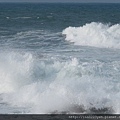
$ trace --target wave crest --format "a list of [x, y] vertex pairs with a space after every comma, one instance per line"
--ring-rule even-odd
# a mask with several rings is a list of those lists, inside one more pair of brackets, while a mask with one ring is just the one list
[[108, 23], [107, 25], [100, 23], [93, 22], [88, 24], [87, 24], [80, 27], [69, 27], [64, 30], [63, 30], [62, 34], [66, 35], [65, 41], [66, 40], [72, 42], [74, 42], [75, 45], [88, 46], [98, 47], [103, 48], [115, 48], [120, 49], [120, 25], [118, 24], [112, 25], [111, 27]]

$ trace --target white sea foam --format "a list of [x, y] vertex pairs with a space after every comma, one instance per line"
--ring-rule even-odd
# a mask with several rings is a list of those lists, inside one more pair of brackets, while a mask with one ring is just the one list
[[32, 56], [28, 54], [20, 54], [10, 53], [12, 54], [5, 53], [1, 53], [0, 56], [1, 54], [0, 65], [0, 93], [4, 93], [11, 92], [15, 90], [20, 88], [22, 86], [30, 82], [26, 80], [27, 81], [23, 80], [28, 78], [30, 81], [29, 76], [30, 76], [29, 73], [30, 66], [31, 62], [30, 64], [31, 60], [30, 62]]
[[120, 113], [120, 106], [119, 102], [120, 96], [120, 84], [119, 80], [120, 76], [119, 74], [120, 68], [120, 61], [106, 63], [98, 61], [88, 62], [82, 62], [76, 58], [72, 58], [66, 61], [61, 61], [57, 59], [50, 58], [46, 60], [36, 57], [30, 53], [25, 53], [9, 52], [3, 53], [3, 51], [0, 55], [1, 56], [0, 61], [0, 94], [1, 92], [0, 99], [1, 97], [0, 103], [4, 103], [8, 104], [11, 109], [12, 110], [7, 112], [15, 112], [14, 109], [18, 109], [22, 114], [24, 109], [19, 108], [23, 108], [27, 109], [24, 112], [29, 113], [46, 113], [67, 111], [72, 112], [80, 112], [80, 107], [77, 111], [75, 107], [82, 106], [87, 113], [92, 108], [100, 109], [105, 108], [110, 108], [114, 110], [114, 113]]
[[120, 25], [118, 24], [116, 24], [111, 26], [107, 24], [107, 25], [105, 24], [92, 22], [92, 23], [87, 24], [80, 27], [69, 27], [64, 30], [63, 29], [63, 34], [66, 35], [66, 39], [65, 40], [72, 42], [76, 45], [89, 46], [104, 48], [116, 48], [120, 49]]
[[11, 17], [6, 17], [6, 19], [9, 19]]
[[27, 17], [21, 17], [11, 18], [14, 19], [29, 19], [33, 17], [29, 17], [25, 16]]

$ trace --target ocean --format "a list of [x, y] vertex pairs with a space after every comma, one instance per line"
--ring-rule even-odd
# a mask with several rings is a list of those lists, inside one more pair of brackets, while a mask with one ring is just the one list
[[120, 4], [105, 4], [90, 3], [86, 4], [82, 3], [0, 3], [0, 114], [16, 113], [21, 114], [46, 114], [53, 113], [57, 114], [66, 113], [70, 114], [75, 113], [120, 113]]

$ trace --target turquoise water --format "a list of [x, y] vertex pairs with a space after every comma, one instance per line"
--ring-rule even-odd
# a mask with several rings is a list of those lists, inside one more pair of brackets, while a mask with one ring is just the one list
[[69, 113], [120, 113], [120, 74], [120, 8], [120, 4], [75, 4], [71, 3], [59, 4], [49, 4], [7, 3], [0, 3], [0, 74], [0, 113], [60, 113], [64, 112]]

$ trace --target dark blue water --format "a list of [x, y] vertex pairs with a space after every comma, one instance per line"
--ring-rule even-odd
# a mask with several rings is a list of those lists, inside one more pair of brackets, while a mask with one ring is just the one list
[[120, 96], [120, 49], [120, 4], [90, 4], [64, 3], [58, 4], [54, 3], [50, 4], [30, 3], [0, 3], [0, 113], [76, 113], [120, 113]]
[[[112, 24], [116, 24], [120, 22], [120, 5], [118, 4], [71, 4], [72, 3], [66, 4], [39, 4], [35, 3], [29, 4], [25, 3], [21, 4], [13, 3], [1, 3], [0, 6], [0, 30], [1, 28], [0, 36], [4, 35], [6, 36], [10, 35], [14, 35], [20, 32], [28, 31], [45, 30], [43, 31], [53, 32], [49, 34], [51, 34], [55, 32], [60, 32], [64, 29], [70, 26], [77, 27], [84, 25], [87, 23], [96, 22], [100, 22], [104, 24], [108, 24], [108, 23]], [[61, 35], [58, 35], [59, 39], [63, 39]], [[27, 43], [26, 41], [26, 44], [29, 44], [29, 39]], [[16, 46], [14, 43], [13, 46], [16, 47]], [[36, 47], [40, 47], [42, 46], [38, 46]], [[36, 42], [35, 40], [33, 43]], [[56, 41], [57, 40], [53, 41], [56, 42]]]

